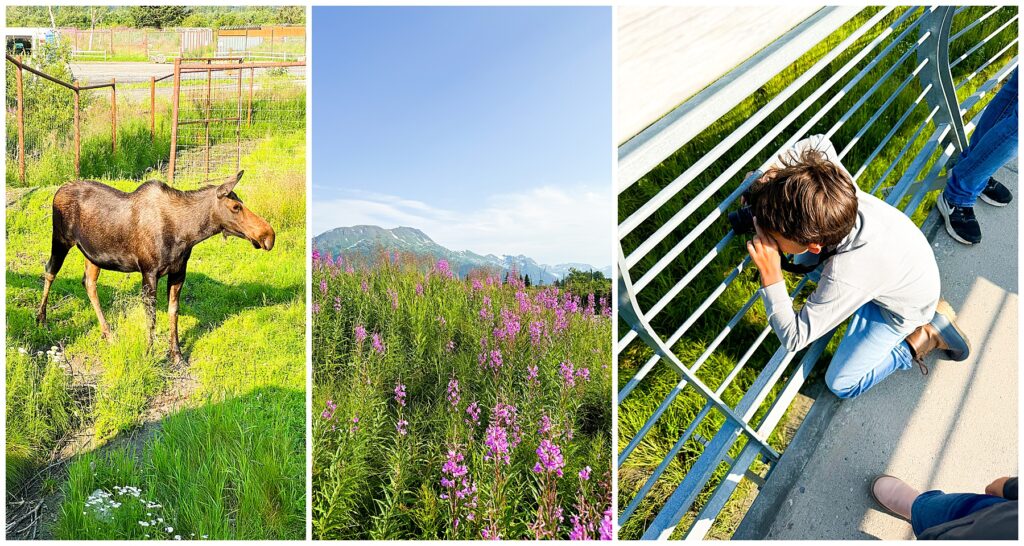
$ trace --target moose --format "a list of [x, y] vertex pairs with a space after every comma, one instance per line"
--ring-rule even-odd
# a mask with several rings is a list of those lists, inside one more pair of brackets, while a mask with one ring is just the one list
[[155, 180], [146, 181], [130, 194], [92, 180], [73, 181], [59, 188], [53, 197], [51, 253], [45, 267], [43, 292], [36, 322], [45, 328], [47, 301], [51, 286], [71, 248], [77, 246], [85, 258], [85, 270], [82, 282], [99, 321], [103, 338], [109, 341], [113, 339], [101, 308], [97, 290], [97, 280], [102, 269], [128, 273], [140, 272], [142, 276], [142, 294], [148, 321], [148, 345], [152, 346], [155, 324], [156, 293], [159, 277], [167, 276], [170, 353], [174, 366], [182, 362], [177, 329], [179, 299], [192, 249], [199, 243], [219, 233], [248, 240], [257, 249], [271, 250], [275, 242], [275, 232], [268, 222], [245, 207], [234, 189], [245, 171], [240, 171], [218, 185], [210, 185], [195, 190], [181, 191]]

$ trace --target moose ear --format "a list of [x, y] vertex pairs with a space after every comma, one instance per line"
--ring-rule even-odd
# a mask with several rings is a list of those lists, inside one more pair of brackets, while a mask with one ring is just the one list
[[242, 177], [244, 170], [237, 173], [237, 174], [229, 178], [217, 188], [217, 198], [223, 198], [230, 194]]

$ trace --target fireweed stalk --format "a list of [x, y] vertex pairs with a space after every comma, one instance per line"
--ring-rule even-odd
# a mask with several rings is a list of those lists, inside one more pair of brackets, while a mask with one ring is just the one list
[[313, 269], [312, 298], [320, 310], [313, 318], [314, 399], [336, 401], [336, 409], [323, 404], [314, 426], [314, 536], [318, 539], [606, 538], [611, 528], [610, 495], [603, 494], [594, 477], [610, 473], [610, 412], [601, 409], [611, 391], [610, 362], [611, 319], [604, 314], [606, 295], [574, 294], [555, 287], [528, 287], [515, 275], [472, 273], [461, 279], [447, 262], [425, 263], [412, 256], [391, 254], [371, 265], [364, 255], [333, 259], [321, 254]]

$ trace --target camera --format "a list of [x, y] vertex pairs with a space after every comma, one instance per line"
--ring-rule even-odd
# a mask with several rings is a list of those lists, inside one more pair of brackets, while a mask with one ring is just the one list
[[737, 210], [729, 213], [727, 216], [733, 231], [736, 235], [749, 235], [755, 233], [754, 216], [750, 206], [745, 206]]

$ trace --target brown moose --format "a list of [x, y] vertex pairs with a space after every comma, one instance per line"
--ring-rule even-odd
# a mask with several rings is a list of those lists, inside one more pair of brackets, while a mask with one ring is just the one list
[[47, 301], [51, 285], [71, 248], [76, 245], [85, 257], [83, 284], [98, 318], [103, 337], [111, 341], [111, 332], [101, 309], [97, 289], [97, 280], [101, 270], [142, 273], [142, 293], [148, 320], [148, 344], [152, 345], [155, 322], [156, 291], [159, 278], [167, 274], [170, 353], [175, 366], [182, 361], [178, 340], [177, 323], [179, 298], [192, 248], [204, 240], [219, 233], [247, 239], [258, 249], [272, 250], [275, 240], [275, 231], [265, 220], [248, 209], [233, 190], [245, 171], [240, 171], [223, 183], [189, 191], [180, 191], [155, 180], [147, 181], [129, 194], [95, 181], [81, 180], [64, 185], [54, 194], [51, 254], [45, 268], [43, 294], [36, 321], [45, 327]]

